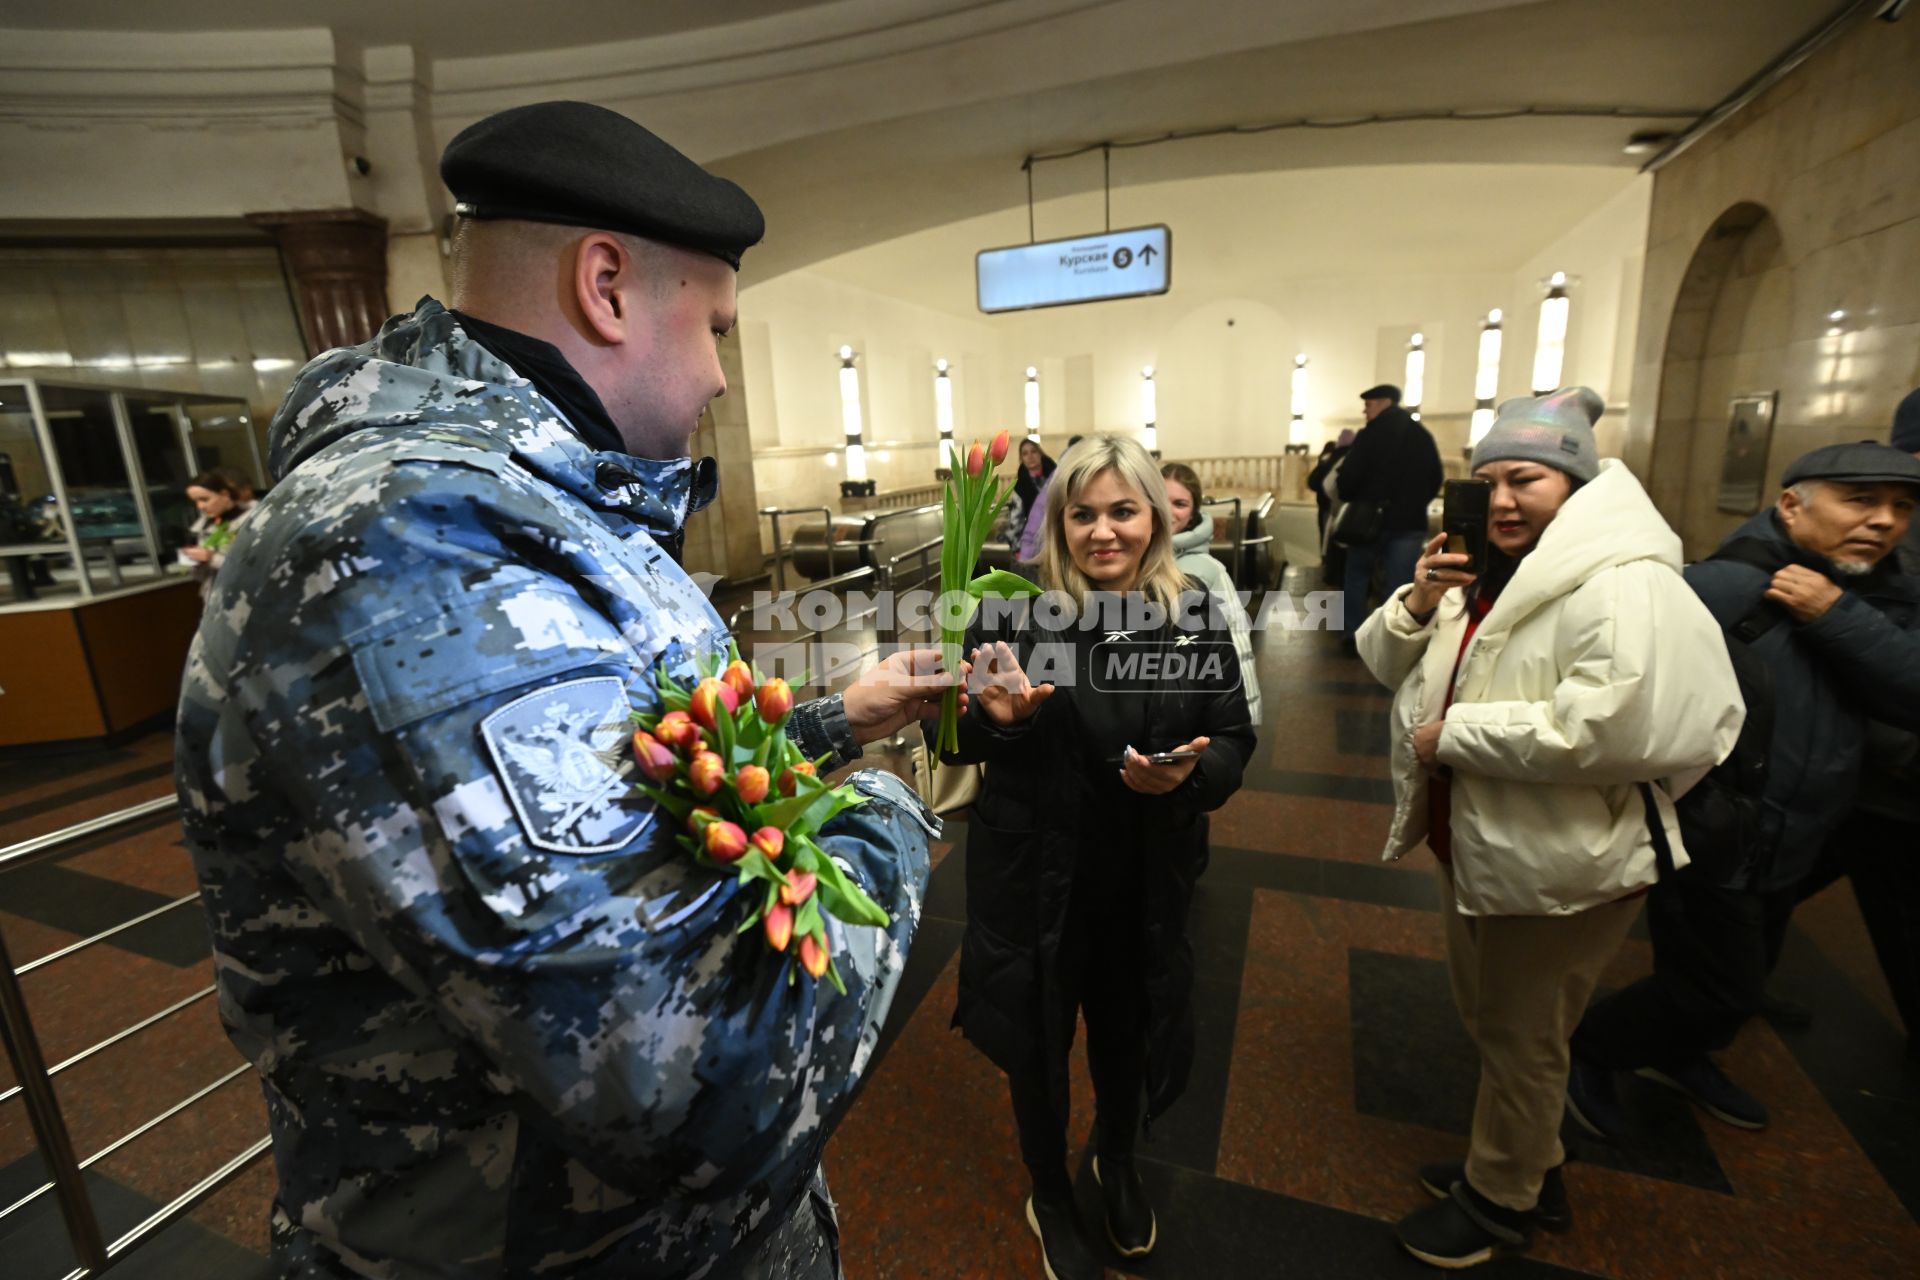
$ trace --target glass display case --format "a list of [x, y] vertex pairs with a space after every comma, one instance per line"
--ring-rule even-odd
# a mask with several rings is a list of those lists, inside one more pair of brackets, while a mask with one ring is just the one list
[[204, 395], [106, 387], [37, 379], [0, 379], [0, 558], [6, 569], [0, 604], [67, 594], [89, 599], [101, 591], [173, 573], [176, 549], [187, 541], [195, 511], [184, 490], [195, 475], [217, 466], [236, 469], [262, 490], [264, 473], [248, 406], [243, 401]]

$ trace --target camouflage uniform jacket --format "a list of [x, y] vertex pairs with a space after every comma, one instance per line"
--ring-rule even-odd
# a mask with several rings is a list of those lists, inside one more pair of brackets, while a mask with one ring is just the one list
[[[830, 823], [822, 842], [895, 918], [890, 929], [846, 928], [834, 939], [849, 995], [789, 975], [756, 932], [735, 936], [749, 906], [730, 878], [695, 865], [650, 806], [626, 786], [629, 694], [644, 707], [656, 661], [678, 674], [728, 638], [709, 602], [657, 543], [685, 520], [694, 465], [591, 452], [530, 384], [480, 347], [430, 298], [361, 347], [326, 352], [299, 375], [270, 432], [275, 486], [231, 548], [188, 662], [178, 722], [178, 787], [213, 935], [222, 1019], [263, 1080], [280, 1183], [272, 1225], [282, 1275], [413, 1278], [780, 1276], [832, 1245], [832, 1212], [817, 1174], [820, 1154], [871, 1054], [918, 918], [932, 820], [892, 774], [855, 774], [872, 799]], [[796, 741], [823, 751], [820, 715], [795, 713]]]

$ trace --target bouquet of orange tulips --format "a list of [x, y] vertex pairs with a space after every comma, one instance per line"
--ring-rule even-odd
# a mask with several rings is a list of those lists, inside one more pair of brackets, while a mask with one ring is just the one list
[[[999, 569], [974, 578], [973, 571], [992, 526], [1013, 488], [1013, 481], [998, 482], [993, 472], [1008, 454], [1009, 433], [1002, 429], [986, 447], [974, 441], [963, 460], [956, 446], [950, 446], [950, 473], [944, 490], [940, 612], [942, 660], [946, 671], [960, 671], [965, 631], [979, 599], [988, 595], [1007, 597], [1038, 594], [1038, 587], [1015, 574]], [[957, 687], [946, 690], [933, 756], [936, 765], [940, 755], [958, 750], [959, 691]]]
[[798, 959], [798, 969], [788, 969], [790, 985], [802, 970], [813, 980], [824, 976], [844, 995], [845, 986], [830, 953], [826, 920], [829, 915], [848, 925], [886, 926], [890, 919], [812, 838], [833, 816], [864, 802], [852, 786], [830, 787], [818, 777], [818, 762], [803, 757], [782, 728], [793, 704], [789, 683], [778, 677], [762, 680], [731, 645], [727, 663], [700, 664], [701, 676], [690, 690], [661, 673], [655, 677], [662, 707], [658, 715], [635, 714], [634, 753], [639, 771], [649, 780], [638, 788], [684, 827], [678, 842], [704, 865], [737, 872], [740, 886], [758, 882], [763, 888], [740, 932], [759, 927], [772, 951]]

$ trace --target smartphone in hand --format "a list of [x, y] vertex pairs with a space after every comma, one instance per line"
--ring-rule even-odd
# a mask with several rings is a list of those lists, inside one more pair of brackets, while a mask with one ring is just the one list
[[[1198, 759], [1202, 753], [1196, 751], [1178, 750], [1156, 753], [1142, 753], [1135, 750], [1133, 756], [1149, 764], [1160, 765], [1174, 764]], [[1124, 767], [1128, 758], [1124, 755], [1114, 758], [1109, 762], [1117, 766]]]
[[1491, 483], [1483, 479], [1446, 480], [1443, 493], [1442, 531], [1447, 539], [1443, 549], [1448, 554], [1463, 554], [1471, 557], [1464, 571], [1478, 575], [1486, 570], [1490, 508]]

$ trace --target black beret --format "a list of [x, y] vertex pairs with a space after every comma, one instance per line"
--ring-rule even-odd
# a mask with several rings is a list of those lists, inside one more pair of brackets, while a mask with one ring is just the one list
[[505, 110], [466, 127], [448, 144], [441, 159], [440, 176], [455, 198], [459, 215], [482, 219], [515, 219], [622, 232], [714, 255], [738, 269], [742, 252], [762, 239], [765, 221], [757, 204], [736, 184], [714, 175], [626, 116], [591, 103], [552, 101]]
[[1911, 454], [1875, 441], [1864, 441], [1856, 443], [1837, 444], [1815, 449], [1787, 466], [1782, 481], [1783, 488], [1809, 480], [1861, 483], [1893, 483], [1920, 486], [1920, 461]]
[[1360, 393], [1360, 399], [1365, 400], [1384, 398], [1389, 400], [1398, 405], [1402, 397], [1401, 389], [1397, 386], [1390, 384], [1381, 384], [1370, 388]]

